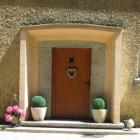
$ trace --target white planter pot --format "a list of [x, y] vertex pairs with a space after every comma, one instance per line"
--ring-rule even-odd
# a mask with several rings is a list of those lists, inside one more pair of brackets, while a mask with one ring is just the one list
[[45, 117], [47, 109], [47, 107], [37, 108], [38, 107], [34, 108], [31, 107], [31, 111], [33, 120], [38, 121], [43, 121]]
[[99, 123], [103, 123], [105, 121], [107, 114], [107, 110], [105, 109], [97, 109], [99, 110], [92, 109], [92, 115], [95, 122]]

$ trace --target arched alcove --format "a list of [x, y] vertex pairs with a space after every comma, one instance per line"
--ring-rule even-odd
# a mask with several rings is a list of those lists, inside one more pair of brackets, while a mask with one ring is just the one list
[[[103, 95], [105, 98], [107, 102], [108, 113], [108, 117], [111, 122], [116, 123], [120, 122], [120, 67], [121, 53], [122, 33], [120, 28], [110, 27], [91, 25], [60, 25], [56, 24], [58, 25], [45, 25], [25, 27], [22, 27], [20, 33], [21, 31], [20, 38], [20, 76], [19, 101], [20, 107], [27, 111], [30, 105], [30, 100], [33, 95], [37, 95], [38, 93], [38, 86], [39, 58], [39, 52], [40, 42], [55, 41], [89, 41], [96, 42], [104, 44], [105, 50], [105, 77], [103, 83], [104, 81], [104, 91]], [[48, 112], [50, 119], [51, 117], [51, 105], [50, 103]], [[90, 96], [90, 100], [91, 102], [92, 93], [90, 93], [91, 97]], [[48, 99], [51, 100], [51, 97]], [[92, 84], [91, 82], [91, 86], [92, 88]], [[50, 90], [50, 94], [51, 96], [51, 92]], [[47, 79], [50, 80], [52, 79]]]

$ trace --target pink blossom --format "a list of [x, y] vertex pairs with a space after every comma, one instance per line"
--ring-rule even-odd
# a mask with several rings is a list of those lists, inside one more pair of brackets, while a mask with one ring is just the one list
[[17, 113], [20, 114], [22, 113], [22, 109], [18, 108]]
[[23, 118], [26, 114], [21, 108], [21, 115]]
[[16, 113], [20, 115], [22, 111], [22, 109], [18, 108]]
[[6, 110], [7, 115], [8, 114], [11, 114], [12, 112], [12, 106], [8, 106]]
[[19, 108], [19, 106], [17, 105], [13, 106], [12, 108], [12, 106], [8, 106], [6, 110], [5, 117], [5, 121], [9, 123], [12, 121], [13, 117], [16, 117], [21, 118], [25, 116], [26, 114], [23, 109]]
[[14, 105], [16, 106], [13, 106], [12, 111], [14, 113], [18, 113], [19, 109], [18, 105]]
[[12, 118], [12, 116], [8, 114], [5, 114], [5, 118], [6, 122], [11, 122]]
[[23, 111], [24, 110], [19, 108], [17, 113], [21, 115], [21, 116], [25, 116], [25, 112]]

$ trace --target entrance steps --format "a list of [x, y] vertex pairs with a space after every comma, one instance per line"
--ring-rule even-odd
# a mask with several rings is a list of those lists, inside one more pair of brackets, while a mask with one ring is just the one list
[[125, 127], [124, 124], [125, 123], [112, 124], [114, 123], [96, 123], [85, 121], [68, 121], [52, 120], [46, 120], [44, 121], [23, 121], [21, 122], [21, 126], [26, 127], [40, 127], [55, 128], [77, 128], [92, 129], [123, 129]]
[[115, 124], [109, 123], [96, 123], [85, 121], [70, 121], [50, 120], [46, 120], [44, 121], [22, 121], [20, 126], [19, 127], [11, 128], [6, 128], [5, 131], [16, 132], [36, 133], [61, 133], [72, 134], [89, 135], [121, 135], [130, 134], [128, 135], [134, 134], [138, 134], [138, 132], [134, 129], [130, 130], [126, 130], [124, 124], [122, 123]]
[[134, 129], [130, 130], [110, 129], [87, 129], [83, 128], [85, 129], [81, 128], [54, 128], [38, 127], [25, 127], [19, 126], [21, 127], [9, 128], [8, 128], [2, 131], [14, 132], [18, 132], [22, 133], [20, 132], [31, 133], [56, 133], [69, 134], [73, 134], [88, 135], [130, 135], [139, 134], [139, 131], [138, 131]]

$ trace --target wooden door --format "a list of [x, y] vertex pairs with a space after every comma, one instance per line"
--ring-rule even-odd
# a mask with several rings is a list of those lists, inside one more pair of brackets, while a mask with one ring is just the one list
[[90, 112], [90, 81], [91, 61], [91, 49], [89, 48], [53, 48], [53, 52], [52, 71], [52, 118], [73, 119], [88, 119], [90, 115], [89, 110]]

